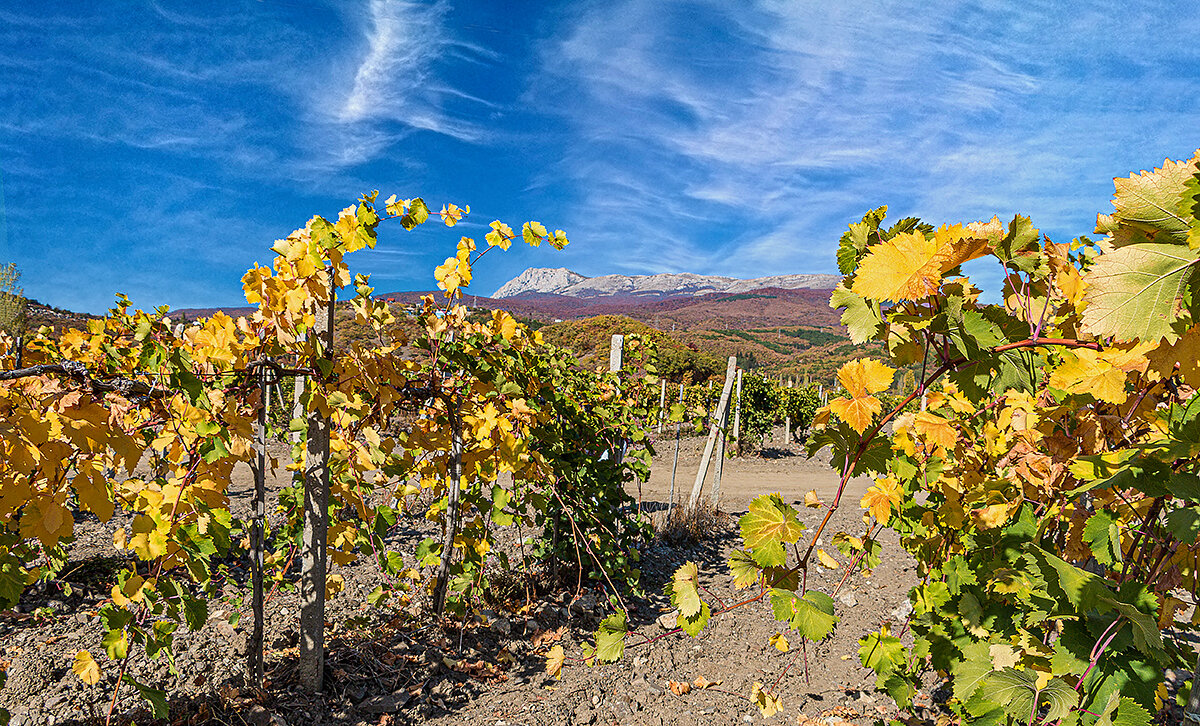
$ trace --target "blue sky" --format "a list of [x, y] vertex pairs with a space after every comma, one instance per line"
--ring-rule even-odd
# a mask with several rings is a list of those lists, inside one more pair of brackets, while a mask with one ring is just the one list
[[1193, 42], [1200, 4], [1172, 2], [665, 2], [534, 3], [250, 0], [218, 3], [7, 3], [0, 7], [0, 183], [3, 195], [0, 259], [18, 263], [27, 295], [64, 308], [101, 312], [123, 291], [140, 307], [240, 304], [243, 270], [269, 258], [268, 246], [316, 213], [332, 215], [367, 190], [472, 206], [467, 227], [384, 228], [378, 250], [356, 254], [352, 265], [382, 291], [432, 288], [432, 268], [453, 250], [459, 232], [482, 238], [488, 221], [536, 219], [567, 231], [572, 243], [565, 251], [523, 248], [485, 259], [471, 290], [485, 295], [528, 266], [565, 266], [587, 275], [684, 271], [737, 276], [836, 271], [832, 252], [845, 225], [879, 204], [938, 223], [1026, 213], [1055, 240], [1091, 233], [1096, 213], [1108, 210], [1113, 177], [1191, 155], [1199, 145], [1200, 47]]

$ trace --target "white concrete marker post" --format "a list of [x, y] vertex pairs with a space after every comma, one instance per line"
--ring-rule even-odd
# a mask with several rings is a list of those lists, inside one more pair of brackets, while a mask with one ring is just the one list
[[[309, 413], [304, 472], [304, 518], [302, 538], [302, 569], [300, 583], [300, 634], [299, 679], [303, 688], [312, 693], [323, 691], [324, 655], [325, 592], [327, 567], [326, 552], [328, 524], [330, 420], [318, 411]], [[315, 373], [320, 373], [322, 361], [329, 365], [333, 355], [334, 331], [333, 327], [335, 295], [327, 303], [317, 307], [313, 331], [318, 354], [309, 362]], [[333, 269], [329, 268], [331, 288], [334, 292]]]

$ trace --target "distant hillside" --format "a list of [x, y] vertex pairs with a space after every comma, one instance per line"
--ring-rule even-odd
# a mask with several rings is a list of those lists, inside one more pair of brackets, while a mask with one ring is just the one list
[[529, 293], [561, 295], [576, 298], [600, 298], [618, 296], [645, 298], [661, 298], [710, 294], [737, 294], [765, 288], [833, 290], [840, 278], [836, 275], [808, 274], [781, 275], [752, 279], [744, 279], [688, 273], [670, 273], [651, 275], [610, 275], [588, 277], [564, 268], [529, 268], [502, 286], [491, 296], [496, 299], [505, 299]]

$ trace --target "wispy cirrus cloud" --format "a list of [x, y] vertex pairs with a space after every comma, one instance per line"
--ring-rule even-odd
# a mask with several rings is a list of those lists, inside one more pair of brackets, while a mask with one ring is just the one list
[[[647, 264], [649, 271], [684, 269], [750, 276], [784, 265], [794, 272], [832, 270], [832, 249], [844, 225], [877, 204], [890, 203], [896, 212], [946, 221], [1024, 211], [1062, 234], [1088, 232], [1096, 211], [1102, 211], [1113, 172], [1150, 163], [1165, 153], [1190, 153], [1187, 115], [1178, 95], [1149, 102], [1143, 89], [1150, 79], [1198, 90], [1196, 81], [1159, 68], [1159, 61], [1200, 63], [1200, 56], [1177, 45], [1156, 51], [1157, 24], [1152, 7], [1114, 38], [1108, 7], [1068, 14], [1052, 3], [986, 6], [953, 2], [755, 3], [734, 8], [718, 3], [683, 4], [630, 0], [572, 14], [569, 33], [542, 46], [542, 76], [532, 82], [530, 96], [546, 98], [577, 88], [581, 101], [560, 108], [579, 140], [554, 173], [574, 180], [584, 201], [576, 207], [577, 239], [595, 239], [600, 250], [622, 250], [593, 264]], [[659, 251], [683, 246], [688, 255], [661, 255]], [[603, 216], [616, 205], [625, 211], [618, 220]], [[611, 220], [593, 232], [585, 226], [597, 218]], [[1137, 136], [1152, 129], [1153, 142]]]

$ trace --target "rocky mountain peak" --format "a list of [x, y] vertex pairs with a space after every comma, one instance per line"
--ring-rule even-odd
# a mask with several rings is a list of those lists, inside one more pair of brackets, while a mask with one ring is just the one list
[[668, 273], [652, 275], [610, 275], [587, 277], [564, 268], [529, 268], [502, 286], [493, 294], [492, 298], [505, 298], [527, 293], [547, 293], [582, 298], [593, 298], [620, 295], [655, 298], [714, 293], [738, 293], [771, 287], [787, 289], [834, 289], [840, 279], [838, 275], [810, 274], [782, 275], [750, 279], [700, 275], [692, 273]]

